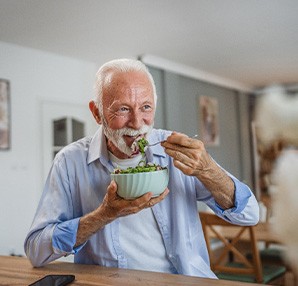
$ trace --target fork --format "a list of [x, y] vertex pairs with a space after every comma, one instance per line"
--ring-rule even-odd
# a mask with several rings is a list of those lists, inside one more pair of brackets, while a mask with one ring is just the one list
[[[166, 140], [161, 140], [163, 141], [159, 141], [152, 144], [148, 144], [147, 147], [151, 147], [161, 143]], [[193, 138], [193, 139], [198, 137], [200, 135], [196, 134], [190, 137]]]

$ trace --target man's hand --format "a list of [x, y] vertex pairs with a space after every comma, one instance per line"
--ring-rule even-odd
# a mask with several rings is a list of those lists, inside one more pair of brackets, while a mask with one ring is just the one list
[[77, 237], [75, 247], [85, 242], [92, 235], [109, 223], [116, 219], [116, 218], [136, 213], [146, 208], [151, 207], [163, 200], [167, 195], [169, 193], [169, 189], [167, 187], [162, 194], [157, 197], [152, 197], [152, 193], [147, 193], [140, 197], [134, 200], [126, 200], [122, 198], [117, 195], [117, 184], [113, 180], [108, 187], [107, 192], [105, 196], [101, 205], [96, 209], [90, 213], [83, 216], [80, 220], [78, 229], [77, 233]]
[[217, 203], [225, 210], [234, 206], [235, 187], [234, 183], [224, 170], [220, 168], [207, 152], [202, 141], [195, 139], [193, 139], [181, 133], [174, 132], [167, 138], [168, 139], [160, 144], [164, 147], [166, 153], [173, 158], [173, 162], [176, 167], [181, 170], [184, 174], [197, 177], [212, 194]]
[[136, 213], [146, 208], [151, 207], [163, 200], [167, 195], [169, 193], [169, 189], [167, 187], [162, 194], [157, 197], [153, 197], [151, 192], [147, 193], [140, 197], [133, 200], [126, 200], [117, 195], [117, 186], [115, 182], [116, 181], [112, 181], [108, 187], [106, 196], [105, 196], [102, 204], [100, 207], [103, 211], [105, 215], [108, 218], [113, 220], [119, 217], [125, 216], [127, 215]]
[[167, 138], [168, 139], [160, 144], [164, 147], [166, 153], [173, 158], [174, 165], [179, 169], [186, 175], [199, 176], [204, 172], [210, 170], [210, 166], [212, 163], [212, 161], [204, 146], [203, 142], [199, 140], [191, 138], [181, 133], [174, 132]]

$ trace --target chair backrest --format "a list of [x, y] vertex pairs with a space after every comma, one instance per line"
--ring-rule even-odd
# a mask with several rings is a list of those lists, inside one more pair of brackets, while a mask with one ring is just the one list
[[[249, 274], [255, 277], [256, 282], [260, 283], [263, 281], [262, 268], [259, 251], [258, 249], [253, 226], [244, 226], [234, 225], [224, 220], [212, 213], [199, 212], [200, 217], [210, 259], [211, 269], [216, 273], [218, 272], [238, 275], [241, 274]], [[237, 244], [243, 237], [244, 235], [246, 240], [250, 240], [249, 244], [251, 248], [250, 250], [252, 254], [253, 258], [252, 262], [248, 260], [242, 250], [239, 250], [239, 244]], [[223, 245], [222, 251], [216, 255], [214, 255], [211, 245], [211, 240], [215, 238], [219, 239]], [[237, 262], [241, 263], [241, 267], [235, 267], [233, 263], [228, 263], [231, 252]], [[228, 228], [226, 232], [224, 228]]]

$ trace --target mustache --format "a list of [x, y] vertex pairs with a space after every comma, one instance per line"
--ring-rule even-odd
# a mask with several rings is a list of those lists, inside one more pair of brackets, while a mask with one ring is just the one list
[[124, 135], [129, 136], [137, 138], [139, 136], [148, 137], [150, 132], [152, 131], [154, 123], [150, 125], [144, 125], [139, 129], [138, 130], [127, 127], [122, 127], [124, 128], [114, 130], [108, 127], [108, 125], [104, 117], [103, 118], [103, 130], [105, 135], [114, 145], [119, 150], [125, 154], [129, 156], [131, 156], [133, 152], [132, 148], [126, 144], [126, 143], [123, 138]]
[[125, 136], [123, 135], [135, 137], [147, 133], [151, 130], [152, 126], [150, 125], [143, 125], [140, 129], [136, 130], [131, 128], [125, 127], [118, 130], [115, 130], [115, 134], [116, 132], [118, 136]]
[[104, 116], [102, 116], [103, 120], [103, 125], [105, 133], [106, 136], [111, 139], [113, 136], [121, 137], [125, 135], [135, 137], [143, 134], [148, 133], [152, 130], [154, 123], [150, 124], [152, 125], [148, 125], [144, 124], [140, 129], [135, 129], [127, 127], [124, 127], [120, 129], [113, 130], [110, 128], [109, 128], [106, 120]]

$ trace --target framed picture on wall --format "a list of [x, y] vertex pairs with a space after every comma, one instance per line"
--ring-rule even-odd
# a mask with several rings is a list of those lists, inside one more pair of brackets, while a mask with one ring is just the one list
[[0, 79], [0, 150], [6, 150], [10, 148], [10, 94], [9, 81], [2, 79]]
[[216, 98], [208, 96], [200, 96], [199, 99], [199, 105], [200, 123], [200, 127], [202, 140], [206, 146], [219, 146], [220, 141], [219, 134], [218, 111], [218, 101]]

